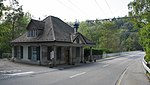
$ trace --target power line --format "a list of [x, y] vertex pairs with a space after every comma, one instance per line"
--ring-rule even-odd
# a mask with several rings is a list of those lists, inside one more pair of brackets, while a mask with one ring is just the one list
[[105, 13], [97, 1], [95, 0], [94, 0], [99, 9], [103, 12], [101, 13], [104, 13], [105, 16], [106, 14]]
[[78, 9], [82, 12], [84, 13], [81, 9], [69, 0], [68, 1], [68, 2]]
[[85, 15], [89, 14], [84, 11], [79, 8], [81, 7], [79, 7], [70, 0], [66, 0], [71, 4], [77, 9], [81, 12], [83, 12], [80, 14], [87, 14]]
[[114, 16], [114, 15], [107, 1], [108, 0], [105, 0], [106, 3], [112, 15]]
[[[55, 0], [58, 1], [61, 4], [73, 12], [72, 13], [75, 13], [77, 14], [80, 15], [80, 13], [82, 14], [84, 14], [84, 16], [83, 17], [85, 17], [85, 14], [88, 15], [88, 13], [86, 13], [86, 12], [80, 9], [80, 7], [78, 7], [76, 4], [73, 3], [71, 0], [66, 0], [66, 2], [70, 3], [72, 6], [74, 6], [76, 9], [79, 10], [80, 12], [75, 12], [75, 10], [73, 11], [73, 8], [71, 8], [68, 5], [66, 5], [66, 3], [60, 0]], [[65, 0], [64, 1], [65, 1]]]
[[69, 9], [72, 10], [69, 6], [65, 5], [61, 0], [55, 0], [57, 1], [64, 6]]

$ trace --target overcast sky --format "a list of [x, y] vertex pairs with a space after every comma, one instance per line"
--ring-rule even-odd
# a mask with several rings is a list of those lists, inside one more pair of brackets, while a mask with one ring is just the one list
[[58, 17], [65, 21], [69, 22], [70, 21], [75, 21], [77, 18], [80, 21], [88, 20], [103, 19], [107, 18], [122, 17], [128, 14], [128, 6], [127, 6], [129, 2], [134, 1], [132, 0], [19, 0], [20, 4], [23, 5], [23, 8], [25, 12], [30, 12], [34, 17], [32, 18], [37, 19], [39, 19], [39, 16], [42, 19], [50, 15]]

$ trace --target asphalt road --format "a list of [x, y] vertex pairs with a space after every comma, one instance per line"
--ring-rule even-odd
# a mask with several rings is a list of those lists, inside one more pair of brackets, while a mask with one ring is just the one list
[[25, 76], [11, 78], [0, 80], [0, 85], [150, 85], [150, 83], [148, 79], [144, 73], [145, 72], [143, 67], [142, 65], [142, 61], [144, 54], [145, 56], [144, 52], [136, 51], [138, 52], [126, 52], [122, 53], [119, 55], [120, 57], [115, 58], [103, 61], [99, 60], [98, 61], [94, 63], [90, 63], [83, 65], [66, 69], [52, 71], [50, 72], [45, 72], [38, 74], [25, 75]]

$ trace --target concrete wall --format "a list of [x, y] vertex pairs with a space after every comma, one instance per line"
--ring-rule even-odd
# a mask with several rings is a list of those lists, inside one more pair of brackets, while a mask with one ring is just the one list
[[73, 62], [76, 63], [76, 52], [75, 47], [72, 47], [72, 54]]
[[28, 46], [27, 45], [23, 45], [23, 59], [21, 60], [29, 61], [28, 56]]
[[65, 47], [61, 47], [61, 60], [58, 61], [60, 65], [61, 64], [65, 64], [66, 63], [65, 58], [65, 49], [64, 51]]
[[14, 57], [14, 47], [12, 47], [12, 60]]
[[41, 63], [44, 64], [48, 64], [47, 55], [47, 46], [41, 46], [40, 49], [41, 53], [40, 51], [41, 54], [39, 55], [43, 56], [41, 58]]
[[[23, 45], [23, 59], [20, 60], [23, 60], [28, 61], [28, 46], [27, 45]], [[12, 48], [12, 59], [14, 56], [14, 45]]]
[[[40, 63], [44, 65], [46, 65], [51, 61], [47, 60], [47, 53], [48, 55], [47, 50], [47, 46], [46, 45], [44, 46], [40, 46], [40, 60], [41, 62]], [[66, 53], [67, 49], [71, 50], [69, 48], [65, 46], [61, 46], [61, 60], [58, 60], [54, 63], [59, 64], [67, 64], [68, 63], [67, 56], [66, 57], [67, 53], [67, 51]], [[75, 63], [80, 63], [82, 54], [81, 50], [82, 52], [81, 46], [79, 50], [80, 50], [79, 54], [76, 53], [76, 47], [72, 47], [72, 55], [68, 55], [73, 57], [70, 58], [72, 58], [72, 62]], [[23, 47], [23, 59], [16, 59], [21, 62], [25, 62], [30, 63], [28, 62], [34, 63], [38, 63], [38, 61], [36, 62], [37, 61], [32, 61], [29, 59], [28, 58], [28, 46], [30, 45], [22, 45]], [[12, 47], [12, 58], [14, 55], [14, 47]]]
[[[79, 52], [80, 50], [79, 54], [76, 54], [76, 47], [73, 47], [72, 51], [73, 61], [73, 62], [78, 63], [80, 63], [81, 59], [81, 54], [82, 56], [81, 52], [82, 54], [81, 49], [80, 47]], [[80, 56], [77, 56], [78, 55]]]

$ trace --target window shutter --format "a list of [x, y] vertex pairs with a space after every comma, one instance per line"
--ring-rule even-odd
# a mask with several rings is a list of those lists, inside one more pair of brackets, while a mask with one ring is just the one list
[[20, 51], [21, 49], [21, 60], [23, 57], [23, 47], [22, 45]]
[[40, 60], [40, 46], [36, 48], [37, 54], [37, 60]]
[[31, 47], [28, 47], [28, 59], [31, 59], [32, 54], [31, 56], [32, 51], [31, 53]]
[[14, 56], [16, 59], [17, 55], [17, 48], [18, 47], [14, 46]]

